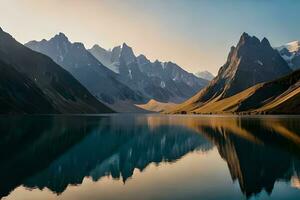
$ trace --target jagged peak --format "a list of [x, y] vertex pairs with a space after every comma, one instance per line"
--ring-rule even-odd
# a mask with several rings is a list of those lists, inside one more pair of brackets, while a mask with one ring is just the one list
[[250, 36], [248, 33], [244, 32], [241, 36], [239, 42], [237, 46], [240, 46], [244, 44], [259, 44], [260, 42], [260, 41], [257, 37], [253, 36]]
[[65, 33], [60, 32], [59, 33], [55, 35], [52, 39], [60, 40], [65, 41], [69, 41], [68, 37], [64, 34]]
[[129, 60], [133, 60], [135, 57], [133, 50], [133, 49], [124, 42], [122, 45], [121, 52], [121, 57], [125, 56], [127, 58], [123, 58], [125, 59], [129, 61]]
[[146, 55], [140, 54], [137, 58], [137, 59], [139, 62], [143, 62], [143, 63], [147, 62], [147, 63], [151, 61], [145, 56]]
[[97, 44], [96, 44], [92, 46], [92, 50], [94, 48], [102, 48]]
[[122, 44], [121, 50], [122, 48], [122, 51], [126, 51], [131, 53], [134, 54], [133, 51], [132, 47], [128, 46], [125, 42]]
[[160, 63], [158, 64], [162, 63], [157, 59], [153, 62], [156, 63]]
[[124, 42], [123, 41], [122, 48], [132, 48], [129, 46]]
[[147, 59], [147, 57], [145, 55], [141, 54], [138, 56], [136, 57], [142, 59]]
[[261, 42], [261, 44], [267, 46], [271, 46], [269, 40], [265, 37], [264, 37]]
[[74, 45], [74, 46], [78, 48], [85, 49], [85, 47], [83, 43], [79, 42], [75, 42]]
[[91, 49], [101, 50], [104, 51], [108, 51], [97, 44], [96, 44], [94, 45], [93, 46]]
[[244, 32], [243, 32], [241, 36], [241, 38], [247, 38], [251, 37], [248, 33]]

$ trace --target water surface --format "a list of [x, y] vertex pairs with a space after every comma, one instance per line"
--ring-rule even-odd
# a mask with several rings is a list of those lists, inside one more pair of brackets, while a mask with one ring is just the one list
[[102, 199], [150, 199], [160, 200], [168, 199], [300, 199], [300, 118], [296, 116], [275, 116], [253, 117], [223, 116], [179, 116], [157, 115], [106, 115], [101, 116], [44, 116], [0, 117], [0, 198], [18, 200], [59, 199], [66, 200], [87, 199], [91, 200]]

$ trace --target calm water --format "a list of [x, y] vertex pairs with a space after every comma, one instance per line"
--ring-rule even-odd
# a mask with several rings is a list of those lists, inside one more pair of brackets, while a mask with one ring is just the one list
[[193, 116], [128, 115], [113, 115], [109, 116], [62, 116], [0, 117], [0, 198], [18, 200], [38, 200], [59, 199], [66, 200], [87, 199], [91, 200], [102, 199], [128, 200], [137, 199], [142, 200], [180, 199], [184, 200], [191, 199], [300, 199], [300, 117], [233, 117], [211, 116], [207, 117]]

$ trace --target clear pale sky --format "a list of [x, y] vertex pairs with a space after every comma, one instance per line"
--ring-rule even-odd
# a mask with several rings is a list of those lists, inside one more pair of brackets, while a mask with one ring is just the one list
[[64, 32], [72, 42], [78, 41], [83, 42], [88, 49], [96, 43], [105, 48], [111, 48], [124, 42], [133, 47], [136, 54], [142, 53], [152, 60], [171, 61], [175, 62], [190, 72], [207, 70], [216, 74], [220, 66], [225, 62], [230, 46], [235, 45], [243, 31], [261, 38], [266, 36], [274, 47], [291, 41], [300, 39], [300, 1], [296, 0], [0, 0], [0, 27], [11, 34], [19, 41], [23, 43], [32, 40], [48, 39], [59, 32]]

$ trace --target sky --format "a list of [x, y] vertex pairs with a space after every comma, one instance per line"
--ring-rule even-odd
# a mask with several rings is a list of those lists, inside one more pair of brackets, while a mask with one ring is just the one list
[[196, 72], [206, 70], [216, 74], [219, 68], [225, 63], [230, 47], [238, 42], [240, 36], [244, 31], [261, 39], [266, 36], [273, 46], [278, 46], [294, 40], [300, 40], [300, 26], [299, 21], [300, 1], [296, 0], [0, 0], [0, 26], [4, 31], [8, 32], [20, 42], [25, 43], [31, 40], [49, 39], [59, 32], [65, 33], [71, 41], [84, 43], [87, 48], [91, 48], [95, 43], [107, 49], [125, 43], [132, 47], [136, 55], [143, 54], [151, 60], [170, 61], [174, 62], [190, 72]]

